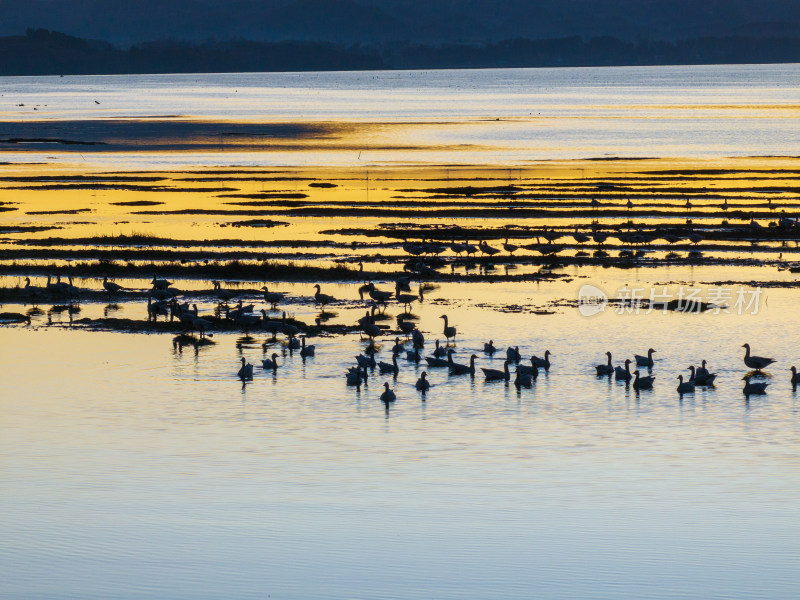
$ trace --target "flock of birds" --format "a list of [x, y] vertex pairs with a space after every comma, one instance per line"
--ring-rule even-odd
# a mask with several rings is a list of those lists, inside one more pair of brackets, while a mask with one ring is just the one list
[[[471, 256], [479, 252], [484, 256], [491, 257], [504, 251], [512, 255], [521, 248], [547, 253], [553, 251], [552, 244], [565, 237], [570, 237], [579, 245], [592, 242], [602, 247], [611, 237], [615, 237], [624, 244], [633, 245], [647, 245], [661, 238], [670, 244], [686, 241], [696, 245], [705, 239], [704, 235], [693, 228], [693, 223], [690, 218], [686, 224], [691, 227], [687, 233], [676, 230], [663, 233], [645, 230], [640, 227], [632, 226], [628, 231], [612, 232], [603, 231], [595, 226], [589, 231], [582, 232], [576, 225], [573, 233], [563, 229], [558, 231], [547, 227], [537, 231], [531, 231], [530, 236], [536, 239], [536, 244], [520, 245], [510, 243], [506, 237], [501, 249], [493, 246], [481, 239], [474, 245], [466, 238], [462, 243], [452, 239], [450, 244], [423, 240], [418, 242], [406, 241], [402, 247], [405, 252], [413, 256], [422, 256], [439, 255], [449, 250], [458, 256], [462, 255]], [[784, 213], [776, 221], [768, 223], [770, 228], [775, 228], [796, 230], [800, 225], [797, 218], [786, 217]], [[751, 216], [749, 226], [754, 231], [764, 230], [764, 226]], [[688, 199], [685, 204], [688, 211], [693, 206]], [[599, 207], [599, 201], [592, 200], [592, 207]], [[721, 208], [726, 211], [728, 207], [727, 199]], [[629, 199], [627, 205], [630, 210], [634, 206]], [[542, 247], [542, 239], [550, 249]]]
[[[476, 366], [477, 354], [470, 354], [468, 363], [461, 363], [454, 360], [457, 328], [451, 324], [447, 314], [439, 316], [443, 321], [442, 330], [445, 346], [437, 339], [430, 355], [424, 357], [425, 337], [414, 323], [398, 320], [406, 340], [395, 337], [390, 356], [383, 360], [375, 358], [379, 351], [374, 339], [386, 333], [375, 324], [375, 311], [391, 300], [392, 292], [377, 290], [372, 282], [364, 285], [360, 291], [368, 293], [373, 301], [372, 308], [359, 321], [359, 331], [370, 340], [364, 352], [355, 357], [356, 361], [345, 373], [346, 385], [358, 388], [367, 383], [377, 370], [379, 375], [397, 377], [401, 370], [397, 357], [404, 357], [407, 363], [419, 363], [424, 359], [428, 369], [446, 369], [449, 376], [475, 376], [479, 372]], [[552, 353], [547, 349], [541, 356], [533, 355], [527, 365], [517, 345], [506, 349], [502, 369], [480, 368], [485, 380], [511, 382], [519, 389], [532, 387], [542, 369], [549, 373]], [[606, 352], [608, 362], [595, 366], [597, 377], [613, 376], [617, 380], [629, 382], [635, 390], [653, 389], [655, 377], [652, 373], [655, 349], [651, 348], [643, 355], [635, 355], [633, 360], [627, 358], [622, 365], [614, 366], [611, 352]], [[745, 344], [744, 364], [753, 370], [742, 378], [745, 382], [743, 392], [746, 396], [766, 393], [767, 381], [753, 381], [763, 377], [762, 369], [774, 363], [775, 359], [751, 355], [750, 344]], [[685, 379], [683, 375], [678, 375], [677, 391], [680, 395], [693, 393], [697, 387], [713, 387], [718, 374], [708, 371], [707, 361], [703, 360], [700, 367], [689, 366], [690, 376]], [[289, 349], [300, 349], [301, 357], [315, 356], [316, 347], [306, 345], [304, 336], [298, 346], [292, 336], [295, 332], [286, 332], [289, 338]], [[431, 386], [427, 371], [423, 371], [414, 385], [424, 399]], [[380, 398], [388, 407], [398, 396], [386, 380]], [[320, 285], [315, 285], [315, 302], [324, 306], [337, 301], [334, 297], [321, 293]], [[253, 366], [243, 358], [238, 376], [244, 380], [253, 378]], [[278, 353], [273, 353], [271, 357], [262, 361], [263, 369], [276, 371], [278, 367]], [[397, 302], [407, 306], [412, 300], [422, 298], [422, 290], [418, 295], [395, 294]], [[492, 340], [483, 344], [483, 354], [492, 356], [499, 350]], [[792, 366], [791, 384], [796, 387], [800, 380], [800, 373]], [[634, 362], [637, 368], [633, 373], [630, 367]], [[646, 376], [638, 367], [647, 368]]]
[[[378, 289], [373, 282], [366, 282], [358, 289], [359, 297], [367, 302], [368, 310], [358, 321], [357, 329], [368, 341], [365, 351], [357, 356], [355, 364], [345, 372], [346, 385], [360, 388], [376, 373], [397, 377], [401, 370], [398, 357], [403, 356], [408, 364], [426, 362], [429, 369], [446, 369], [449, 376], [474, 376], [480, 372], [476, 367], [477, 354], [471, 354], [468, 363], [456, 362], [454, 358], [457, 331], [446, 314], [440, 315], [445, 345], [440, 345], [438, 338], [429, 356], [423, 356], [426, 340], [409, 313], [412, 303], [423, 301], [423, 286], [415, 293], [411, 293], [410, 278], [396, 279], [394, 291]], [[273, 343], [278, 334], [286, 335], [289, 352], [298, 351], [302, 359], [315, 356], [317, 346], [307, 344], [304, 328], [289, 321], [284, 311], [280, 319], [269, 318], [266, 307], [256, 312], [254, 304], [244, 305], [242, 299], [233, 309], [227, 304], [241, 294], [237, 291], [224, 288], [220, 282], [213, 280], [213, 292], [218, 302], [218, 312], [246, 332], [260, 330], [272, 333]], [[148, 293], [147, 306], [148, 322], [162, 316], [176, 319], [190, 331], [199, 333], [198, 344], [209, 343], [206, 331], [218, 323], [219, 317], [200, 317], [196, 304], [179, 303], [176, 298], [180, 291], [173, 287], [173, 282], [154, 276]], [[542, 370], [549, 372], [553, 354], [547, 349], [541, 356], [533, 355], [529, 361], [524, 360], [517, 345], [506, 349], [502, 369], [480, 368], [485, 380], [513, 383], [517, 389], [530, 388]], [[652, 389], [656, 378], [653, 374], [655, 349], [651, 348], [644, 354], [628, 358], [620, 365], [614, 366], [611, 352], [606, 353], [607, 361], [595, 367], [596, 376], [629, 382], [635, 390]], [[775, 359], [752, 355], [749, 343], [745, 345], [744, 365], [752, 370], [743, 377], [745, 395], [764, 394], [769, 383], [762, 380], [764, 368], [774, 363]], [[378, 324], [390, 302], [395, 302], [407, 311], [397, 317], [397, 328], [405, 338], [395, 337], [390, 357], [385, 360], [375, 359], [379, 351], [375, 338], [392, 334], [389, 328]], [[708, 371], [707, 361], [703, 360], [700, 367], [688, 366], [689, 376], [678, 375], [677, 392], [682, 395], [694, 393], [696, 387], [713, 387], [718, 374]], [[81, 290], [71, 283], [49, 277], [44, 287], [35, 288], [27, 277], [25, 288], [57, 295], [71, 296]], [[286, 298], [286, 293], [271, 291], [266, 285], [262, 287], [264, 301], [273, 312]], [[317, 283], [314, 287], [313, 302], [323, 308], [338, 302], [337, 298], [323, 292]], [[254, 368], [243, 356], [237, 375], [243, 382], [253, 379]], [[414, 387], [424, 396], [432, 386], [427, 371], [421, 373]], [[274, 352], [271, 357], [262, 359], [262, 369], [276, 372], [279, 367], [278, 354]], [[388, 406], [398, 398], [387, 380], [380, 398]], [[111, 295], [124, 293], [125, 287], [103, 278], [103, 288]], [[499, 350], [492, 339], [483, 345], [483, 354], [493, 357]], [[795, 388], [800, 382], [800, 373], [793, 365], [791, 369], [791, 383]], [[268, 342], [263, 345], [265, 354]]]

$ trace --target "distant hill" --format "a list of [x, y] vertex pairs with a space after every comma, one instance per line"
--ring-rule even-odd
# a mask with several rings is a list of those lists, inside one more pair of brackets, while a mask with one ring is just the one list
[[190, 41], [247, 39], [258, 42], [276, 42], [293, 40], [356, 43], [404, 42], [428, 44], [455, 43], [491, 43], [513, 38], [548, 39], [573, 36], [590, 37], [614, 37], [623, 41], [662, 40], [670, 41], [737, 35], [795, 37], [800, 36], [800, 0], [138, 0], [131, 2], [101, 0], [0, 0], [0, 35], [18, 35], [30, 27], [62, 31], [80, 38], [103, 39], [122, 46], [153, 40], [168, 39]]

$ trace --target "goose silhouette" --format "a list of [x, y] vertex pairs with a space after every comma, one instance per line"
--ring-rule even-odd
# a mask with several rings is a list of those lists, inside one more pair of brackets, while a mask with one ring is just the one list
[[243, 356], [241, 359], [241, 366], [237, 374], [238, 377], [243, 380], [253, 379], [253, 365], [246, 362], [246, 360]]
[[744, 362], [746, 366], [759, 372], [764, 368], [775, 362], [775, 359], [751, 355], [751, 351], [749, 343], [745, 343], [742, 347], [746, 348], [746, 353], [744, 358]]
[[596, 366], [596, 374], [599, 376], [609, 375], [614, 373], [614, 368], [612, 365], [612, 355], [609, 350], [606, 354], [608, 358], [607, 364], [601, 364]]

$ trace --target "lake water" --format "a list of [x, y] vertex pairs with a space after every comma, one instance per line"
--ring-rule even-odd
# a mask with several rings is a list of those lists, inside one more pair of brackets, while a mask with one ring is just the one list
[[[479, 355], [478, 366], [502, 368], [502, 350], [518, 345], [524, 357], [552, 350], [554, 366], [528, 390], [430, 369], [432, 388], [424, 401], [412, 386], [423, 368], [401, 358], [398, 378], [375, 375], [360, 392], [345, 385], [344, 372], [365, 345], [356, 335], [316, 337], [317, 355], [304, 361], [278, 344], [265, 349], [282, 355], [276, 375], [259, 369], [266, 335], [215, 334], [213, 346], [174, 350], [171, 336], [84, 331], [69, 327], [67, 316], [35, 316], [32, 326], [0, 326], [0, 598], [7, 599], [410, 599], [414, 598], [795, 599], [800, 588], [800, 401], [789, 382], [789, 367], [797, 362], [797, 291], [791, 288], [765, 288], [755, 311], [695, 315], [654, 312], [581, 316], [572, 304], [582, 284], [592, 283], [612, 295], [626, 284], [647, 290], [655, 286], [725, 287], [755, 293], [746, 282], [793, 279], [795, 275], [762, 265], [643, 269], [569, 267], [560, 281], [533, 283], [443, 283], [413, 309], [430, 351], [446, 313], [458, 328], [456, 361]], [[686, 158], [723, 163], [727, 156], [797, 155], [798, 65], [538, 70], [32, 78], [1, 78], [0, 120], [24, 126], [33, 119], [51, 120], [52, 132], [73, 121], [179, 115], [191, 121], [334, 122], [340, 132], [333, 148], [321, 139], [299, 147], [250, 151], [84, 153], [58, 147], [23, 152], [4, 146], [2, 162], [85, 163], [87, 171], [211, 165], [296, 165], [491, 164], [607, 156]], [[638, 393], [623, 383], [593, 375], [610, 350], [616, 363], [656, 348], [655, 389]], [[767, 395], [746, 397], [742, 392], [744, 342], [757, 354], [775, 357]], [[352, 323], [365, 312], [354, 285], [328, 283], [322, 290], [339, 298], [333, 323]], [[676, 377], [705, 358], [718, 376], [717, 387], [679, 397]], [[291, 295], [286, 311], [309, 324], [317, 316], [311, 284], [270, 283]], [[120, 301], [118, 307], [84, 301], [80, 316], [145, 318], [144, 302]], [[57, 203], [62, 193], [6, 191], [28, 205]], [[91, 233], [108, 230], [122, 217], [97, 206]], [[339, 225], [339, 221], [298, 219], [293, 236]], [[254, 380], [244, 385], [235, 377], [241, 356], [257, 366]], [[388, 411], [378, 399], [387, 380], [399, 395]], [[175, 231], [192, 236], [188, 220], [174, 216]], [[501, 349], [492, 359], [481, 351], [489, 338]], [[379, 359], [387, 360], [393, 341], [383, 339]], [[198, 300], [201, 315], [214, 307], [209, 296]], [[286, 231], [263, 230], [257, 236], [282, 239]], [[187, 281], [184, 289], [206, 289], [209, 282]], [[26, 306], [4, 305], [0, 311], [26, 311]], [[89, 201], [73, 189], [68, 201]], [[99, 280], [76, 282], [97, 289]], [[372, 149], [354, 152], [360, 141]]]
[[[705, 66], [314, 73], [34, 77], [0, 77], [0, 119], [25, 128], [13, 132], [22, 137], [58, 137], [58, 124], [66, 121], [137, 119], [162, 122], [185, 120], [219, 123], [219, 135], [226, 133], [224, 123], [328, 123], [341, 129], [287, 150], [279, 139], [265, 138], [262, 152], [238, 153], [216, 134], [210, 137], [221, 148], [192, 154], [96, 154], [86, 147], [68, 156], [69, 160], [108, 163], [120, 168], [162, 168], [169, 165], [347, 165], [412, 163], [519, 164], [543, 160], [610, 157], [666, 157], [721, 158], [734, 156], [797, 155], [800, 133], [796, 123], [800, 109], [800, 65], [719, 65]], [[31, 160], [31, 153], [15, 160]]]
[[[519, 344], [523, 356], [553, 351], [553, 367], [529, 390], [428, 369], [433, 386], [424, 403], [412, 385], [422, 369], [401, 359], [400, 377], [375, 376], [361, 392], [345, 386], [343, 372], [365, 345], [352, 335], [316, 338], [317, 356], [304, 360], [275, 344], [265, 352], [283, 354], [277, 375], [257, 369], [254, 381], [244, 386], [235, 377], [240, 355], [260, 366], [264, 333], [242, 343], [237, 335], [217, 335], [214, 347], [174, 351], [170, 335], [134, 335], [47, 328], [2, 329], [3, 417], [0, 451], [3, 464], [0, 570], [4, 598], [461, 598], [754, 598], [793, 598], [800, 583], [796, 562], [800, 521], [800, 403], [788, 380], [788, 366], [798, 358], [793, 338], [795, 292], [768, 289], [757, 315], [604, 314], [587, 319], [570, 307], [550, 316], [492, 310], [486, 302], [532, 306], [576, 294], [579, 281], [535, 285], [447, 284], [434, 291], [415, 310], [431, 349], [445, 311], [459, 330], [456, 359], [463, 363], [475, 351], [479, 366], [502, 367], [502, 351], [491, 360], [480, 350], [490, 337], [500, 349]], [[617, 361], [656, 347], [655, 390], [638, 392], [619, 382], [595, 377], [594, 368], [611, 349]], [[751, 341], [756, 352], [778, 357], [767, 396], [743, 396], [743, 341]], [[704, 357], [719, 374], [717, 387], [679, 397], [676, 375]], [[362, 315], [354, 285], [327, 285], [325, 291], [349, 302], [334, 309], [343, 323]], [[317, 312], [308, 301], [309, 284], [282, 285], [294, 297], [287, 309], [309, 323]], [[629, 279], [627, 273], [604, 269], [582, 274], [609, 291]], [[390, 381], [399, 399], [387, 412], [379, 399], [383, 381]], [[143, 305], [123, 302], [116, 316], [144, 317]], [[103, 305], [84, 305], [82, 316], [100, 316]], [[391, 341], [382, 341], [380, 358], [387, 360]]]

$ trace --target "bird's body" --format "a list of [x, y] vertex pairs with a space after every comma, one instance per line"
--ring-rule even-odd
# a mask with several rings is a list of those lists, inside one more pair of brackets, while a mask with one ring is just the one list
[[393, 292], [388, 291], [378, 290], [373, 283], [369, 283], [369, 294], [370, 298], [376, 302], [385, 306], [388, 301], [392, 298]]
[[415, 349], [420, 349], [424, 347], [425, 342], [424, 335], [416, 328], [412, 330], [412, 344]]
[[429, 368], [448, 367], [450, 362], [447, 359], [433, 356], [434, 357], [425, 357], [426, 362], [427, 362]]
[[444, 327], [443, 332], [446, 338], [446, 341], [448, 341], [452, 338], [454, 341], [457, 333], [456, 327], [452, 326], [449, 326], [448, 319], [447, 315], [442, 315], [440, 318], [444, 319]]
[[420, 376], [415, 385], [416, 389], [421, 392], [424, 393], [430, 389], [431, 385], [427, 379], [427, 375], [426, 372], [422, 372]]
[[480, 240], [478, 246], [482, 253], [487, 255], [492, 256], [500, 252], [500, 250], [489, 245], [482, 240]]
[[693, 366], [689, 366], [689, 370], [691, 371], [691, 380], [694, 380], [696, 386], [707, 387], [713, 387], [715, 379], [717, 375], [716, 373], [710, 373], [705, 367], [707, 361], [703, 360], [701, 368], [697, 369]]
[[366, 349], [366, 354], [361, 354], [356, 357], [359, 365], [364, 368], [375, 368], [377, 364], [374, 357], [374, 351], [370, 348]]
[[495, 369], [482, 368], [486, 381], [497, 381], [501, 380], [508, 381], [510, 380], [510, 374], [508, 366], [508, 361], [504, 361], [504, 367], [503, 371]]
[[572, 237], [577, 243], [581, 244], [587, 242], [591, 239], [588, 235], [581, 233], [579, 233], [578, 229], [576, 226], [575, 232]]
[[278, 354], [276, 353], [272, 353], [271, 358], [263, 359], [262, 362], [262, 368], [264, 369], [277, 370], [278, 366], [277, 360]]
[[190, 320], [189, 323], [192, 329], [199, 332], [201, 340], [205, 337], [205, 329], [212, 326], [212, 322], [198, 316], [197, 304], [193, 304], [193, 311], [187, 311]]
[[156, 290], [160, 289], [161, 290], [166, 290], [171, 286], [173, 282], [169, 282], [168, 280], [161, 278], [157, 278], [155, 274], [151, 282], [152, 286], [152, 289]]
[[253, 365], [246, 362], [246, 360], [243, 356], [241, 359], [241, 366], [237, 374], [238, 377], [243, 380], [253, 379]]
[[292, 324], [287, 321], [286, 313], [285, 312], [282, 314], [282, 318], [280, 322], [280, 328], [281, 332], [290, 337], [303, 333], [302, 329]]
[[515, 363], [520, 363], [521, 357], [518, 346], [515, 347], [508, 347], [506, 353], [507, 361]]
[[388, 406], [392, 402], [396, 401], [396, 394], [390, 389], [388, 381], [384, 383], [385, 391], [381, 394], [380, 398], [383, 403]]
[[496, 352], [497, 348], [493, 345], [493, 340], [491, 340], [487, 343], [484, 343], [484, 352], [488, 354], [492, 355]]
[[105, 290], [110, 294], [108, 295], [118, 293], [126, 288], [114, 282], [109, 282], [107, 276], [104, 276], [103, 282], [103, 286]]
[[[354, 367], [346, 372], [346, 385], [351, 386], [360, 387], [362, 379], [362, 373], [360, 368]], [[363, 373], [366, 375], [366, 372]]]
[[166, 317], [169, 313], [168, 306], [168, 302], [161, 300], [153, 302], [151, 297], [148, 297], [147, 309], [148, 313], [148, 320], [152, 319], [153, 321], [157, 320], [157, 316], [162, 315]]
[[517, 365], [516, 372], [525, 374], [530, 376], [535, 381], [538, 377], [539, 368], [532, 357], [530, 367], [529, 365], [521, 364]]
[[39, 286], [35, 286], [31, 285], [30, 278], [26, 276], [25, 280], [26, 284], [23, 288], [34, 302], [45, 293], [45, 288]]
[[301, 357], [311, 357], [315, 356], [315, 345], [306, 345], [306, 337], [302, 335], [301, 342], [301, 349], [300, 353]]
[[678, 376], [679, 381], [679, 385], [677, 386], [677, 390], [679, 394], [694, 393], [695, 389], [695, 382], [691, 380], [683, 382], [683, 375]]
[[766, 389], [769, 384], [768, 382], [751, 382], [749, 375], [742, 378], [745, 382], [743, 393], [746, 395], [757, 394], [755, 395], [766, 394]]
[[606, 353], [608, 360], [607, 364], [596, 365], [596, 374], [599, 376], [609, 375], [614, 373], [614, 368], [612, 365], [612, 356], [610, 351]]
[[511, 244], [508, 242], [508, 238], [506, 238], [504, 243], [503, 246], [504, 250], [508, 252], [509, 254], [513, 254], [515, 251], [519, 249], [519, 245]]
[[362, 327], [362, 332], [368, 336], [371, 340], [383, 334], [383, 331], [373, 322], [369, 322]]
[[396, 355], [401, 353], [405, 351], [405, 346], [401, 343], [399, 338], [395, 338], [395, 344], [392, 348], [392, 353]]
[[397, 355], [392, 353], [392, 363], [387, 363], [382, 361], [378, 362], [379, 370], [381, 374], [393, 374], [397, 375], [399, 372], [399, 368], [397, 362]]
[[532, 361], [537, 367], [542, 368], [546, 371], [549, 371], [551, 364], [549, 357], [551, 356], [551, 352], [547, 349], [544, 354], [544, 358], [542, 358], [535, 356], [532, 357]]
[[214, 293], [219, 300], [226, 303], [239, 295], [239, 293], [233, 290], [227, 289], [222, 288], [221, 282], [217, 280], [211, 280], [214, 287]]
[[447, 354], [447, 349], [440, 346], [438, 338], [435, 342], [435, 348], [433, 352], [433, 356], [439, 358], [445, 357]]
[[800, 384], [800, 374], [797, 370], [795, 366], [792, 366], [790, 370], [791, 370], [792, 373], [791, 382], [794, 388], [795, 387], [799, 384]]
[[775, 362], [775, 359], [751, 355], [750, 345], [746, 343], [742, 346], [747, 350], [744, 358], [744, 362], [746, 366], [759, 372], [764, 368]]
[[655, 376], [648, 376], [646, 377], [640, 376], [640, 372], [638, 370], [634, 372], [635, 377], [633, 383], [633, 389], [652, 389]]
[[399, 317], [398, 318], [398, 327], [407, 337], [412, 334], [416, 327], [414, 323], [410, 321], [406, 321]]
[[528, 388], [532, 387], [533, 378], [530, 373], [521, 372], [518, 368], [517, 370], [514, 383], [517, 388], [518, 389], [523, 387]]
[[463, 375], [467, 374], [471, 375], [475, 375], [475, 361], [478, 357], [474, 354], [470, 356], [470, 365], [465, 365], [453, 362], [452, 357], [452, 351], [448, 355], [449, 375]]
[[315, 303], [321, 305], [323, 307], [336, 301], [336, 299], [329, 295], [321, 293], [321, 288], [319, 284], [315, 284], [315, 290], [316, 290], [314, 295]]
[[709, 375], [708, 369], [706, 367], [707, 361], [702, 359], [701, 366], [696, 369], [695, 375], [697, 379], [703, 378]]
[[651, 348], [647, 352], [646, 356], [639, 355], [635, 355], [635, 358], [637, 367], [645, 367], [652, 368], [654, 365], [654, 361], [652, 355], [657, 351]]
[[615, 367], [615, 379], [618, 380], [631, 381], [632, 375], [629, 368], [631, 363], [631, 359], [626, 359], [624, 364], [624, 368], [619, 366]]
[[414, 349], [406, 352], [406, 360], [410, 362], [419, 363], [421, 359], [421, 354], [420, 356], [419, 351], [415, 346]]
[[272, 310], [276, 310], [277, 305], [283, 300], [286, 294], [283, 292], [270, 292], [265, 284], [262, 288], [264, 292], [264, 299], [266, 303], [270, 304]]

